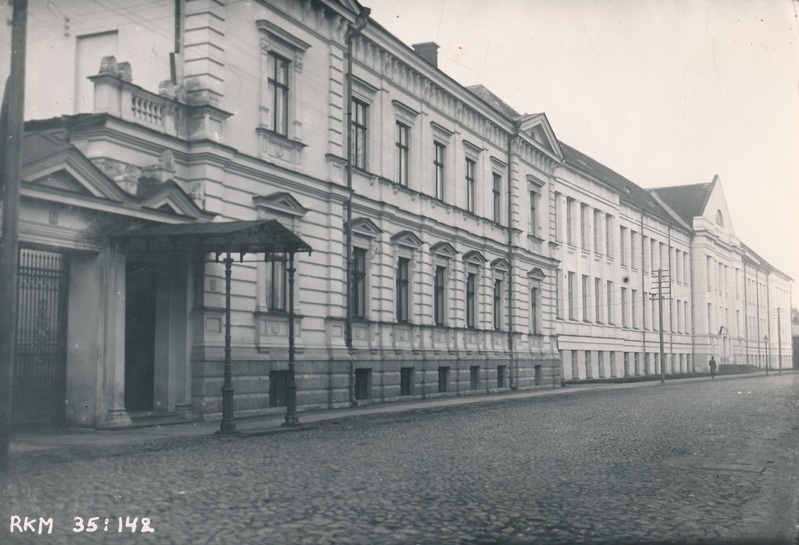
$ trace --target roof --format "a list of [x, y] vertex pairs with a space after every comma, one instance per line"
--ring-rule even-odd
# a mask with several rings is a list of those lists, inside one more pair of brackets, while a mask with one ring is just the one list
[[479, 84], [477, 85], [467, 86], [466, 89], [483, 101], [499, 112], [503, 115], [512, 119], [519, 117], [521, 114], [514, 109], [484, 86]]
[[693, 218], [702, 215], [706, 206], [712, 190], [714, 182], [710, 182], [699, 184], [655, 188], [651, 190], [660, 198], [683, 220], [689, 225], [692, 225]]
[[564, 153], [566, 164], [605, 183], [620, 194], [622, 199], [648, 214], [652, 215], [665, 222], [672, 225], [678, 225], [670, 213], [656, 201], [648, 191], [640, 187], [628, 179], [569, 145], [559, 141]]
[[207, 253], [215, 252], [220, 253], [278, 253], [282, 252], [293, 253], [300, 251], [312, 251], [311, 247], [299, 237], [276, 220], [254, 220], [250, 221], [237, 221], [185, 224], [161, 224], [138, 228], [116, 234], [115, 238], [125, 243], [133, 245], [143, 245], [145, 250], [157, 249], [158, 247], [171, 248], [191, 248]]
[[23, 158], [24, 164], [30, 164], [65, 151], [74, 150], [74, 146], [60, 139], [54, 137], [46, 133], [40, 132], [30, 133], [26, 132], [23, 137]]

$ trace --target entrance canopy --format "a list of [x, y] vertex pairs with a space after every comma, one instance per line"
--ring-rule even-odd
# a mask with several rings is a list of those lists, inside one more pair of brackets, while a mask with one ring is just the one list
[[117, 234], [115, 238], [133, 246], [143, 246], [143, 250], [153, 250], [162, 246], [166, 249], [188, 249], [199, 250], [206, 253], [281, 253], [311, 252], [311, 247], [299, 237], [276, 220], [254, 220], [252, 221], [240, 221], [182, 224], [161, 224], [139, 228]]

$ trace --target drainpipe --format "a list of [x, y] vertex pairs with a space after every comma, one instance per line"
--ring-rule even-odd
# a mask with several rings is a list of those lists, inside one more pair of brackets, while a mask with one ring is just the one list
[[669, 224], [668, 231], [668, 245], [669, 297], [669, 347], [672, 375], [674, 372], [675, 360], [673, 346], [674, 322], [674, 309], [673, 300], [674, 289], [673, 291], [674, 274], [672, 260], [672, 228]]
[[352, 321], [353, 317], [352, 298], [352, 256], [353, 252], [352, 229], [352, 163], [353, 159], [351, 126], [352, 120], [352, 57], [353, 39], [359, 35], [368, 22], [370, 8], [363, 8], [356, 18], [355, 24], [349, 23], [346, 33], [347, 58], [346, 75], [347, 80], [346, 93], [346, 117], [344, 130], [347, 137], [346, 181], [348, 192], [346, 204], [346, 221], [345, 226], [346, 248], [346, 308], [345, 331], [345, 343], [347, 348], [349, 364], [349, 400], [351, 405], [356, 405], [354, 389], [354, 368], [352, 338]]
[[507, 248], [507, 254], [509, 266], [508, 277], [508, 348], [510, 361], [509, 370], [509, 387], [514, 390], [518, 389], [518, 365], [514, 353], [513, 330], [513, 275], [514, 271], [512, 221], [512, 193], [511, 189], [512, 171], [512, 143], [519, 133], [519, 127], [518, 123], [514, 123], [514, 128], [513, 133], [508, 135], [507, 158], [507, 171], [508, 175], [507, 194], [507, 227], [508, 231]]

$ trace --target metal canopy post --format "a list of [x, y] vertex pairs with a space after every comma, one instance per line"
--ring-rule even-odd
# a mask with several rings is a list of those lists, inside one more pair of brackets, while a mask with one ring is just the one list
[[222, 403], [223, 415], [220, 427], [220, 434], [231, 434], [236, 432], [236, 426], [233, 408], [233, 399], [234, 389], [232, 383], [231, 354], [231, 271], [233, 260], [229, 251], [223, 261], [225, 268], [225, 340], [224, 355], [224, 382], [222, 388]]
[[295, 273], [294, 260], [294, 252], [289, 252], [287, 272], [288, 276], [289, 314], [288, 318], [289, 322], [288, 326], [289, 346], [289, 377], [287, 407], [284, 426], [297, 426], [300, 424], [297, 412], [297, 388], [295, 378], [295, 365], [294, 361], [295, 357], [294, 320], [294, 277]]

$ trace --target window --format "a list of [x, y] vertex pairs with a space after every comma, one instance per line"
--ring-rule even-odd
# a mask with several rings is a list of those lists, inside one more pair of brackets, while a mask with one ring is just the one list
[[611, 244], [612, 230], [612, 216], [606, 214], [605, 219], [605, 253], [608, 257], [612, 257], [612, 248]]
[[414, 386], [414, 367], [402, 367], [400, 370], [401, 375], [400, 378], [401, 382], [400, 387], [400, 396], [408, 396], [413, 394]]
[[606, 284], [607, 308], [607, 324], [613, 324], [613, 300], [612, 302], [613, 294], [613, 281], [608, 280]]
[[366, 275], [366, 250], [361, 248], [354, 248], [353, 253], [352, 304], [352, 313], [354, 318], [365, 318], [366, 314], [366, 298], [367, 294]]
[[410, 260], [406, 258], [399, 258], [396, 273], [396, 318], [398, 322], [407, 323], [409, 314], [409, 282]]
[[603, 355], [604, 357], [604, 352], [602, 351], [598, 351], [597, 355], [598, 369], [598, 374], [599, 378], [604, 378], [605, 376], [604, 361]]
[[286, 265], [286, 256], [280, 252], [269, 256], [269, 260], [267, 263], [267, 298], [266, 302], [268, 310], [277, 311], [285, 311], [287, 307], [286, 304], [287, 284]]
[[657, 243], [655, 240], [650, 240], [650, 269], [654, 272], [657, 270], [656, 265]]
[[502, 177], [499, 173], [493, 172], [493, 220], [497, 223], [501, 223], [501, 193]]
[[595, 253], [600, 254], [602, 253], [602, 250], [600, 242], [601, 215], [600, 211], [595, 209], [593, 216], [593, 245]]
[[480, 385], [480, 366], [470, 366], [470, 389], [475, 390], [479, 389]]
[[500, 330], [502, 326], [502, 280], [497, 278], [494, 282], [493, 295], [493, 306], [494, 330]]
[[630, 264], [633, 269], [638, 269], [638, 234], [634, 231], [630, 231], [631, 242], [630, 245], [631, 251], [631, 255]]
[[579, 379], [578, 355], [576, 350], [571, 350], [571, 362], [573, 378], [575, 379]]
[[573, 215], [574, 200], [570, 198], [566, 198], [566, 220], [567, 240], [567, 244], [574, 245], [573, 220], [572, 213]]
[[622, 266], [627, 266], [627, 256], [626, 239], [627, 229], [624, 227], [620, 227], [620, 257]]
[[371, 398], [372, 374], [372, 370], [368, 368], [357, 368], [355, 371], [355, 383], [354, 392], [356, 400], [365, 400]]
[[636, 329], [638, 325], [637, 322], [637, 314], [636, 310], [637, 304], [637, 290], [633, 289], [631, 291], [631, 314], [632, 328]]
[[724, 225], [724, 220], [722, 212], [719, 210], [717, 210], [715, 216], [715, 223], [723, 227]]
[[555, 238], [559, 243], [562, 239], [562, 232], [560, 224], [560, 205], [561, 197], [559, 193], [554, 193], [554, 206], [553, 219], [555, 227]]
[[561, 274], [559, 270], [555, 277], [555, 294], [556, 314], [556, 318], [560, 319], [563, 317], [562, 306], [562, 297], [561, 278]]
[[575, 320], [574, 305], [574, 278], [575, 274], [572, 272], [568, 272], [567, 283], [568, 281], [567, 287], [568, 293], [567, 292], [568, 315], [569, 320]]
[[591, 351], [586, 349], [585, 354], [585, 377], [589, 379], [592, 378], [591, 359]]
[[474, 213], [475, 211], [475, 175], [476, 165], [475, 161], [469, 158], [466, 158], [466, 207], [469, 212]]
[[712, 322], [712, 304], [708, 302], [707, 307], [707, 322], [708, 334], [712, 334], [713, 333]]
[[289, 85], [288, 75], [289, 73], [289, 61], [271, 52], [268, 55], [268, 85], [270, 94], [272, 98], [272, 114], [271, 125], [273, 131], [284, 136], [288, 135], [288, 107]]
[[539, 297], [539, 288], [533, 286], [530, 290], [530, 325], [532, 333], [538, 333], [539, 331], [538, 315]]
[[581, 203], [580, 210], [580, 223], [581, 249], [588, 250], [588, 217], [589, 209], [587, 205]]
[[621, 311], [621, 317], [622, 327], [628, 327], [627, 312], [627, 288], [621, 287], [621, 297], [620, 301]]
[[581, 297], [582, 305], [582, 320], [588, 322], [589, 320], [589, 277], [586, 275], [582, 275], [582, 286], [581, 284], [582, 290]]
[[435, 197], [443, 201], [444, 197], [445, 175], [445, 158], [446, 146], [439, 142], [434, 142], [435, 151], [434, 155], [435, 187]]
[[353, 111], [351, 126], [351, 133], [353, 150], [352, 151], [352, 157], [354, 166], [362, 169], [366, 169], [367, 151], [367, 115], [368, 105], [357, 99], [353, 99], [352, 107]]
[[602, 323], [601, 302], [601, 279], [596, 277], [594, 283], [594, 287], [595, 321], [598, 323]]
[[438, 393], [447, 392], [448, 388], [449, 376], [450, 367], [446, 366], [442, 366], [438, 368]]
[[504, 388], [506, 381], [505, 379], [507, 374], [507, 366], [503, 365], [499, 365], [497, 368], [497, 388]]
[[530, 234], [533, 236], [537, 236], [537, 212], [536, 208], [537, 202], [537, 193], [534, 191], [530, 191], [529, 195], [530, 225], [529, 223]]
[[475, 327], [476, 299], [477, 275], [474, 273], [467, 273], [466, 292], [466, 327], [473, 328]]
[[289, 377], [289, 371], [270, 371], [269, 376], [269, 407], [280, 407], [287, 406]]
[[396, 182], [407, 187], [409, 184], [409, 139], [410, 127], [398, 121], [396, 123], [396, 145], [397, 163]]
[[434, 282], [434, 317], [435, 325], [444, 325], [445, 319], [445, 286], [446, 268], [442, 266], [436, 266]]

